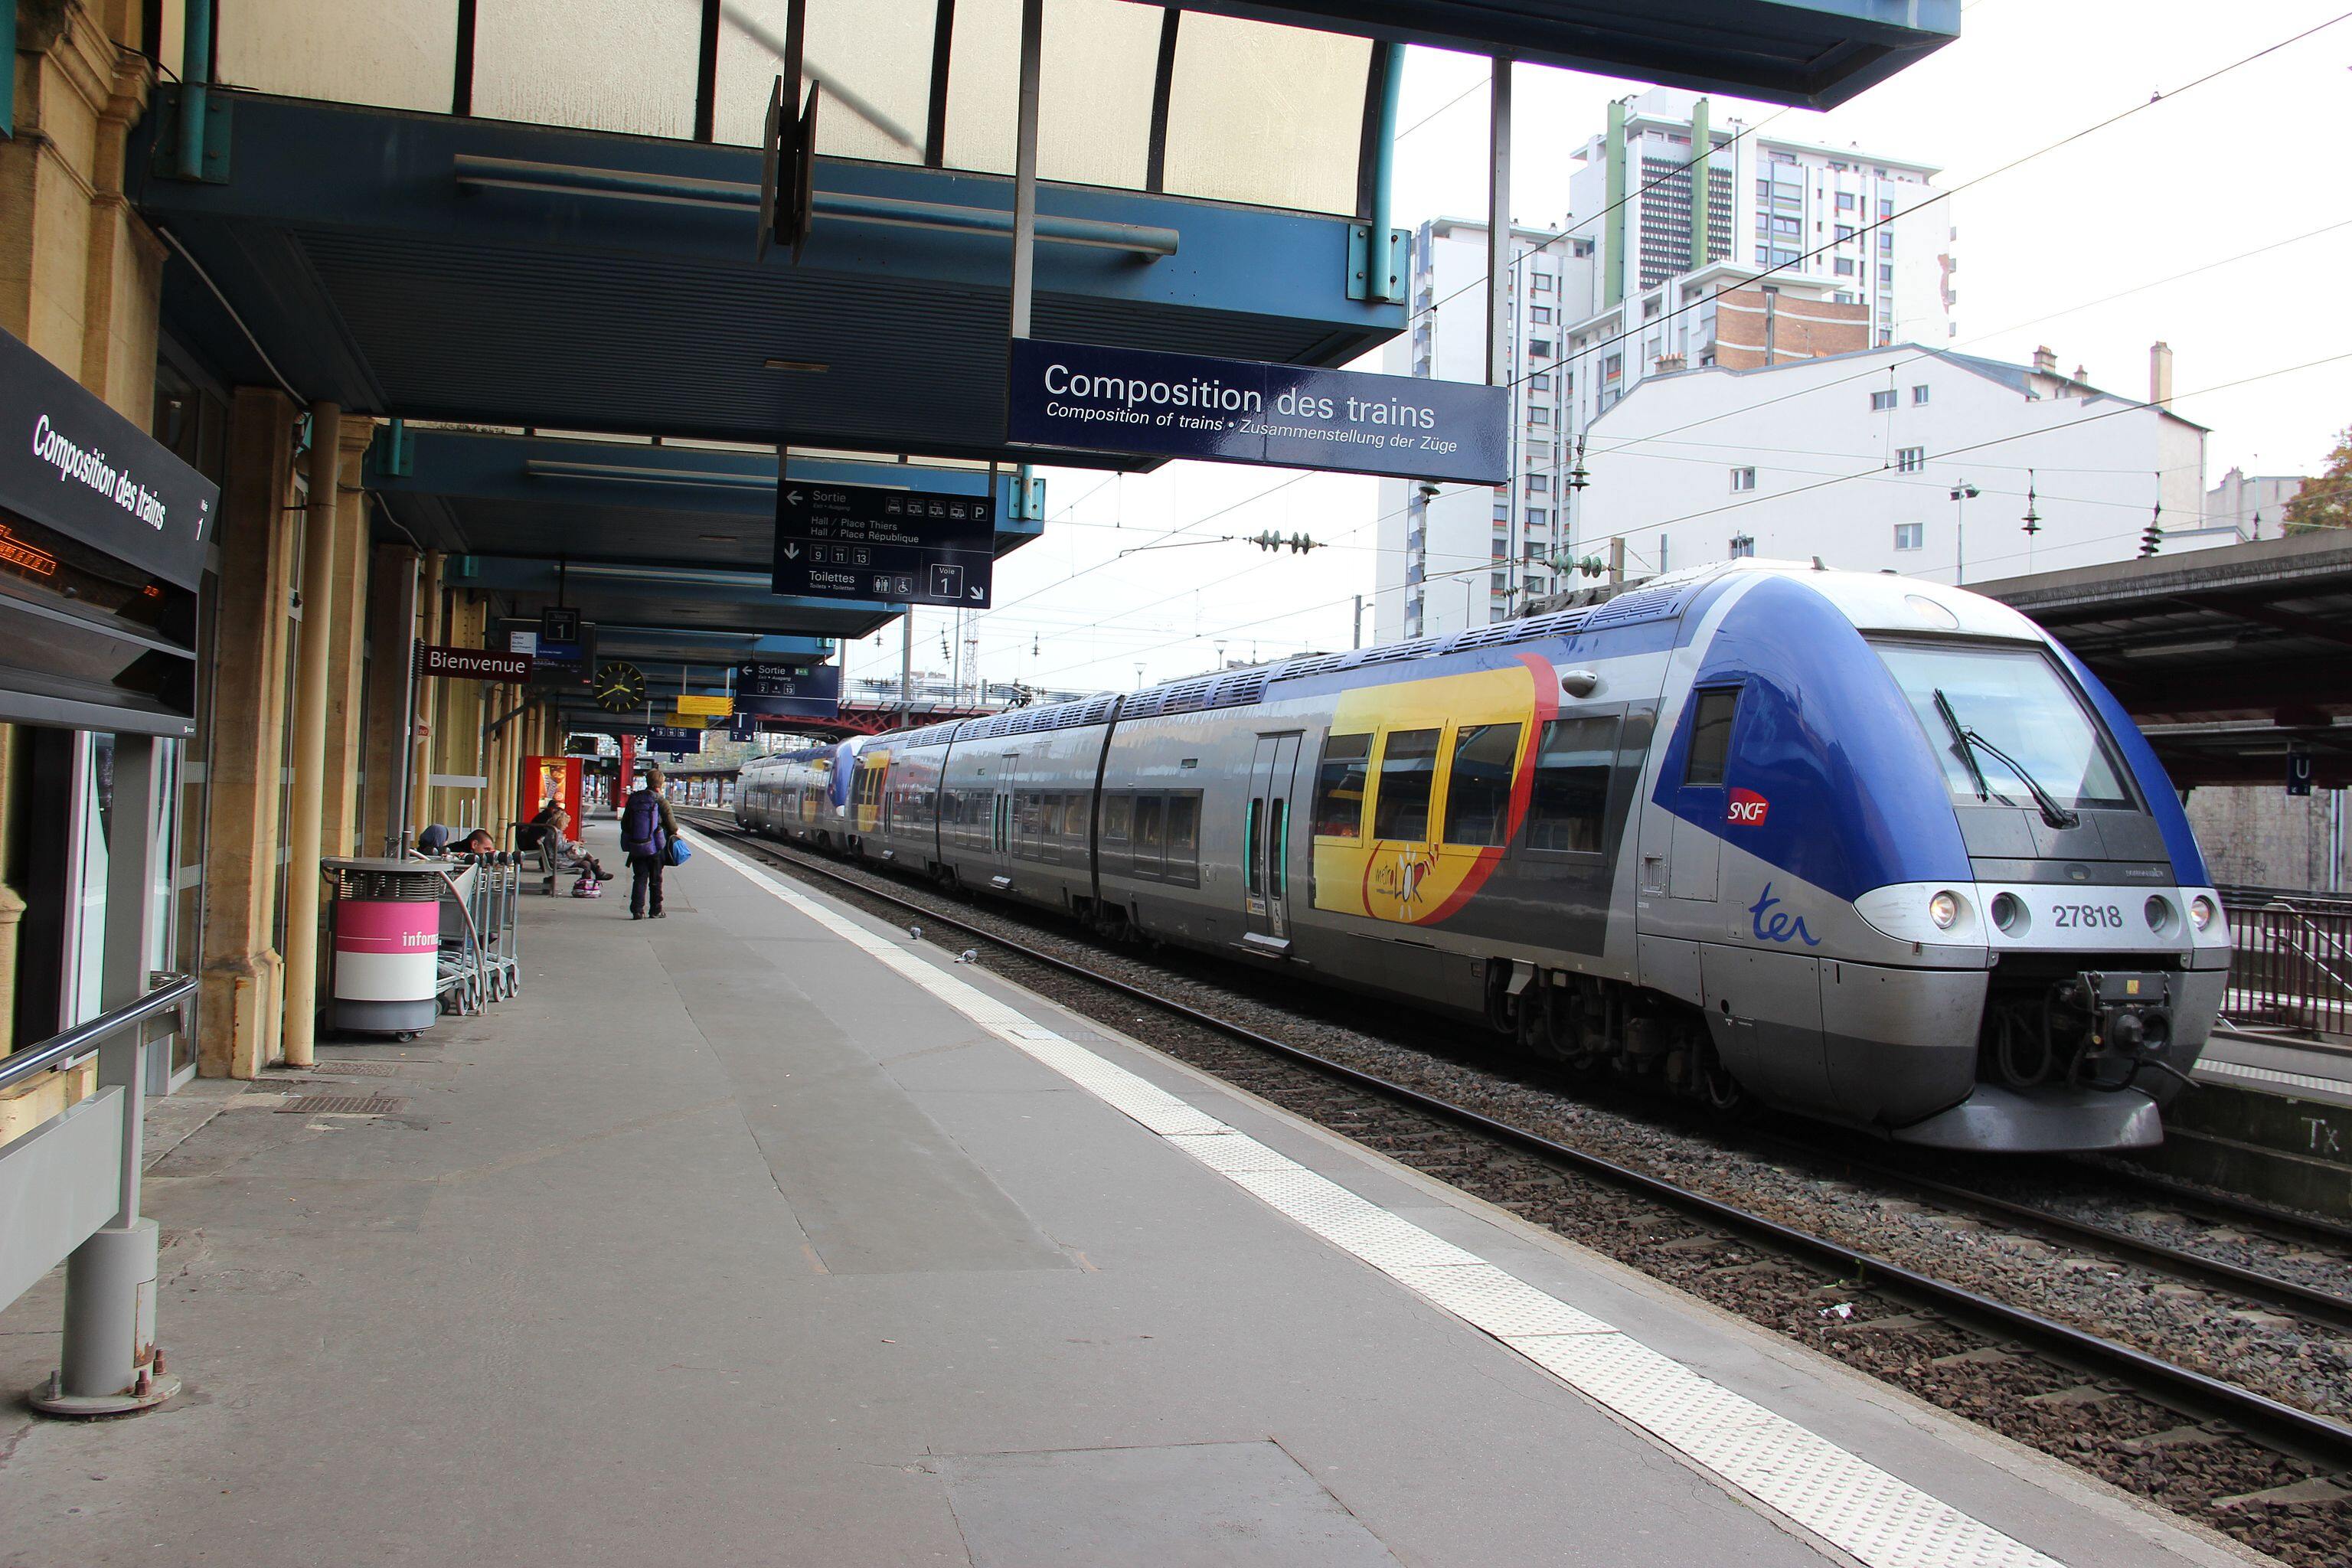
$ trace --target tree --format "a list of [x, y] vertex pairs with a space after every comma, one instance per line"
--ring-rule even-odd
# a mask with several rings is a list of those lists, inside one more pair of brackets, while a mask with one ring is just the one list
[[2290, 534], [2318, 529], [2352, 527], [2352, 426], [2345, 428], [2329, 455], [2327, 465], [2323, 474], [2305, 482], [2298, 494], [2289, 501], [2284, 512], [2284, 531]]

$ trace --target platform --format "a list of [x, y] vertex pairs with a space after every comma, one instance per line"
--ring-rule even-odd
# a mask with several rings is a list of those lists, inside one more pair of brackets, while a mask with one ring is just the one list
[[[136, 1420], [64, 1426], [11, 1410], [0, 1426], [1, 1563], [987, 1564], [1603, 1565], [2220, 1564], [2246, 1555], [2104, 1487], [1305, 1123], [862, 914], [709, 846], [671, 876], [668, 919], [633, 924], [622, 899], [530, 900], [523, 922], [525, 994], [480, 1019], [448, 1019], [410, 1046], [324, 1047], [332, 1072], [279, 1076], [163, 1110], [177, 1140], [152, 1166], [147, 1203], [166, 1231], [160, 1336], [188, 1394]], [[56, 1354], [54, 1277], [0, 1318], [0, 1383], [30, 1385]], [[383, 1114], [289, 1113], [298, 1094], [394, 1098]]]
[[2198, 1091], [2179, 1097], [2168, 1110], [2165, 1144], [2133, 1156], [2134, 1162], [2152, 1170], [2342, 1222], [2352, 1222], [2352, 1047], [2252, 1030], [2216, 1029], [2192, 1071]]

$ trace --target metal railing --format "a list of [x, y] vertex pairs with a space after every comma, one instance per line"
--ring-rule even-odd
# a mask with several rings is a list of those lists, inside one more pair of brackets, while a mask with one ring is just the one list
[[177, 1392], [178, 1379], [166, 1375], [153, 1334], [159, 1229], [139, 1215], [146, 1064], [153, 1020], [171, 1013], [173, 1033], [188, 1026], [187, 1002], [198, 989], [194, 978], [172, 975], [133, 1002], [0, 1060], [0, 1090], [97, 1056], [98, 1089], [5, 1145], [0, 1145], [0, 1212], [15, 1217], [0, 1237], [0, 1308], [11, 1303], [62, 1260], [68, 1267], [59, 1367], [27, 1397], [35, 1409], [56, 1415], [114, 1415], [153, 1406]]
[[2321, 897], [2235, 889], [2224, 890], [2223, 902], [2232, 936], [2233, 956], [2222, 1012], [2232, 1024], [2244, 1027], [2284, 1029], [2313, 1036], [2352, 1036], [2352, 902]]

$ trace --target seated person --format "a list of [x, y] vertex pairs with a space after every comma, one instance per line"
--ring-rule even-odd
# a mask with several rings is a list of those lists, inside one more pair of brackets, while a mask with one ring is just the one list
[[551, 886], [557, 872], [575, 872], [601, 882], [612, 880], [612, 874], [604, 868], [599, 861], [586, 851], [584, 845], [571, 837], [571, 817], [562, 807], [551, 805], [544, 826], [545, 835], [541, 842], [542, 864], [549, 868]]
[[432, 825], [423, 829], [418, 836], [417, 847], [421, 854], [438, 857], [455, 854], [485, 855], [495, 851], [495, 840], [486, 829], [477, 828], [452, 847], [450, 829], [441, 825]]
[[516, 845], [519, 849], [528, 851], [541, 848], [547, 840], [547, 828], [551, 818], [561, 811], [561, 807], [551, 799], [543, 802], [540, 810], [527, 824], [520, 825], [516, 830]]

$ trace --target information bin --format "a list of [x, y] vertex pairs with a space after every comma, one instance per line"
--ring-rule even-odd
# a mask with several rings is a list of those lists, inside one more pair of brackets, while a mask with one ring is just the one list
[[430, 862], [375, 858], [330, 858], [320, 864], [333, 886], [331, 908], [332, 1023], [336, 1028], [405, 1037], [432, 1026], [438, 1015], [440, 908], [450, 884], [443, 869]]

